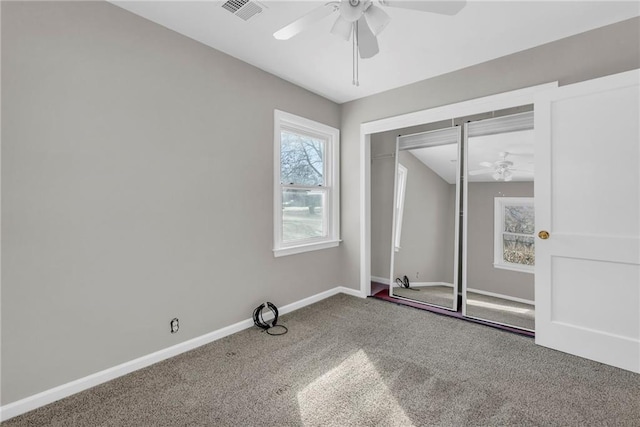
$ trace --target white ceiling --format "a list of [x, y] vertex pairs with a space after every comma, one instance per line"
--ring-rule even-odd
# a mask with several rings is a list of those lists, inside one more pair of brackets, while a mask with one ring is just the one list
[[265, 7], [263, 12], [246, 22], [222, 8], [223, 1], [136, 1], [116, 0], [111, 2], [116, 5], [205, 44], [334, 101], [342, 103], [449, 72], [640, 15], [640, 1], [486, 1], [470, 0], [464, 9], [454, 17], [387, 7], [383, 8], [391, 17], [391, 22], [378, 37], [381, 52], [373, 58], [360, 61], [360, 87], [352, 86], [352, 45], [329, 33], [336, 15], [325, 18], [308, 30], [286, 41], [276, 40], [271, 34], [325, 2], [314, 1], [260, 1]]
[[[506, 159], [512, 163], [512, 181], [533, 181], [533, 173], [524, 173], [520, 171], [534, 171], [534, 130], [511, 132], [468, 138], [468, 167], [470, 171], [490, 169], [479, 163], [486, 162], [493, 163], [502, 160], [500, 153], [508, 152]], [[450, 184], [456, 184], [457, 152], [457, 144], [449, 144], [409, 150], [419, 160]], [[493, 171], [468, 177], [469, 182], [495, 182], [492, 176]]]

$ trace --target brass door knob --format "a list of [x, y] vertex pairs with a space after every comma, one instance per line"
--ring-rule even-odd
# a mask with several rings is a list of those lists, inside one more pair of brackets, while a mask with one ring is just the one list
[[543, 230], [539, 232], [538, 235], [539, 238], [545, 240], [549, 238], [550, 236], [549, 232], [544, 230]]

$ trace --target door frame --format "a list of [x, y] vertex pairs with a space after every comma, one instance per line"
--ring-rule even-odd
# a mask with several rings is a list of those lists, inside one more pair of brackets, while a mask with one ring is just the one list
[[442, 106], [363, 123], [360, 126], [360, 175], [359, 179], [360, 195], [360, 292], [362, 296], [371, 296], [371, 134], [382, 132], [470, 115], [525, 105], [534, 103], [534, 96], [538, 93], [559, 87], [557, 81], [539, 85]]

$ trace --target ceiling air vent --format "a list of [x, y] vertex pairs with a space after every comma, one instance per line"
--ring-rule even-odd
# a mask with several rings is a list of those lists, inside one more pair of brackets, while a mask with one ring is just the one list
[[251, 18], [259, 14], [263, 11], [263, 8], [254, 1], [250, 0], [227, 0], [222, 6], [222, 7], [245, 21], [247, 21]]

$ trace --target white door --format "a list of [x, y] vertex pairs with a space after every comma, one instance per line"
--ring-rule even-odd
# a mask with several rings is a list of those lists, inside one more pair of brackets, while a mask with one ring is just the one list
[[[632, 371], [640, 372], [640, 88], [640, 70], [628, 72], [558, 88], [541, 94], [535, 101], [536, 160], [535, 195], [537, 232], [535, 293], [536, 309], [536, 343], [545, 346]], [[545, 231], [549, 233], [546, 240], [539, 236]]]

